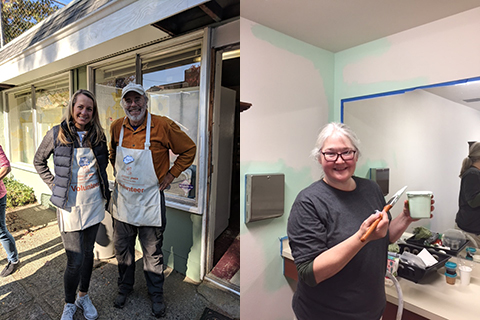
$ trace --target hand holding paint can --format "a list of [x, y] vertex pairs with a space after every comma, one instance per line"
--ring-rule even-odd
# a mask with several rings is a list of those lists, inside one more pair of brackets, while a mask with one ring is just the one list
[[431, 214], [431, 200], [434, 192], [428, 191], [410, 191], [406, 193], [407, 197], [409, 206], [410, 216], [415, 219], [426, 219], [430, 218]]

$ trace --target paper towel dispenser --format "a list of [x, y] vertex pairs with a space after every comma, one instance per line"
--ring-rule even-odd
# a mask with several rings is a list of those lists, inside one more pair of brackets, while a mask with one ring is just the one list
[[384, 196], [386, 196], [389, 192], [389, 168], [370, 168], [370, 179], [375, 181], [380, 187]]
[[245, 223], [278, 217], [283, 215], [284, 211], [284, 193], [285, 191], [284, 174], [246, 174], [246, 210]]

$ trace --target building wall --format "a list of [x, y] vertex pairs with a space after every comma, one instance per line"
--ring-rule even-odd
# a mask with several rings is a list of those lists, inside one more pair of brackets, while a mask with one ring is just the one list
[[342, 99], [390, 91], [475, 77], [480, 76], [480, 62], [478, 58], [480, 51], [480, 42], [473, 36], [480, 31], [480, 8], [471, 10], [384, 38], [340, 52], [335, 55], [335, 119], [340, 120], [340, 103]]
[[328, 122], [329, 115], [333, 110], [333, 54], [302, 42], [245, 19], [241, 19], [241, 48], [242, 52], [241, 75], [241, 101], [253, 103], [252, 108], [240, 114], [241, 146], [241, 220], [244, 216], [245, 175], [255, 173], [285, 173], [285, 214], [278, 218], [241, 224], [241, 316], [246, 319], [293, 319], [293, 314], [290, 305], [290, 298], [294, 290], [293, 285], [283, 275], [279, 238], [286, 236], [286, 226], [289, 209], [299, 190], [319, 178], [320, 170], [309, 155], [321, 126]]
[[[176, 13], [198, 5], [203, 0], [160, 0], [116, 1], [71, 26], [54, 36], [44, 40], [17, 57], [0, 62], [0, 82], [9, 83], [18, 85], [62, 70], [66, 70], [102, 57], [161, 38], [167, 37], [165, 33], [149, 25]], [[167, 208], [167, 217], [168, 225], [164, 239], [164, 254], [165, 262], [194, 281], [200, 281], [201, 263], [201, 243], [202, 217], [197, 215], [173, 209]], [[51, 192], [35, 171], [32, 164], [23, 164], [12, 167], [12, 175], [18, 180], [34, 188], [35, 194], [38, 201], [49, 199]], [[80, 67], [74, 85], [78, 88], [87, 88], [87, 76], [86, 67]], [[0, 143], [4, 143], [3, 120], [3, 114], [0, 114]], [[120, 21], [128, 21], [127, 25]]]
[[[340, 121], [341, 99], [479, 76], [480, 64], [478, 57], [480, 42], [476, 36], [480, 30], [480, 9], [476, 9], [334, 54], [308, 45], [245, 19], [241, 19], [242, 64], [241, 68], [242, 90], [241, 100], [253, 103], [252, 107], [241, 115], [241, 213], [245, 213], [245, 173], [285, 173], [285, 213], [283, 217], [242, 225], [242, 238], [241, 255], [242, 259], [241, 306], [242, 317], [249, 319], [292, 319], [291, 300], [295, 285], [282, 275], [282, 263], [278, 238], [286, 235], [287, 218], [291, 205], [299, 191], [319, 177], [319, 167], [307, 157], [320, 127], [328, 121]], [[391, 126], [407, 129], [406, 124], [397, 119], [389, 119]]]

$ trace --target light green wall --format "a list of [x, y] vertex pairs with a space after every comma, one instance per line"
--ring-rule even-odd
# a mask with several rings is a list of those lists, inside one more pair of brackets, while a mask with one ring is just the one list
[[[286, 228], [291, 205], [299, 192], [320, 177], [319, 166], [309, 157], [320, 128], [329, 121], [334, 109], [334, 57], [333, 53], [315, 47], [248, 20], [241, 19], [242, 58], [241, 71], [242, 87], [241, 100], [253, 103], [252, 107], [240, 114], [241, 140], [240, 176], [241, 248], [241, 309], [242, 319], [292, 319], [291, 300], [295, 284], [287, 279], [283, 274], [283, 262], [280, 252], [280, 239], [288, 234]], [[285, 177], [285, 194], [284, 213], [281, 217], [252, 222], [245, 224], [245, 178], [247, 174], [267, 174], [270, 173], [283, 173]]]
[[164, 263], [179, 272], [185, 275], [195, 282], [201, 281], [200, 276], [201, 246], [202, 241], [201, 236], [202, 220], [202, 216], [170, 208], [167, 208], [167, 221], [166, 230], [164, 234], [163, 253], [164, 251]]
[[[411, 88], [424, 85], [428, 83], [428, 77], [420, 76], [416, 75], [411, 78], [405, 79], [397, 79], [393, 78], [389, 80], [381, 79], [372, 82], [366, 81], [362, 83], [362, 79], [349, 79], [345, 77], [345, 69], [354, 65], [361, 65], [366, 60], [370, 60], [374, 57], [380, 57], [392, 50], [392, 43], [386, 39], [381, 39], [335, 54], [335, 94], [334, 121], [340, 121], [341, 115], [341, 100], [344, 99], [387, 92], [408, 88]], [[363, 72], [375, 72], [374, 68], [370, 68], [366, 65]]]
[[87, 84], [87, 70], [86, 66], [85, 66], [77, 69], [78, 74], [77, 75], [77, 83], [78, 87], [77, 90], [80, 89], [88, 89]]
[[[278, 49], [284, 51], [294, 54], [295, 56], [304, 58], [312, 63], [312, 67], [316, 70], [323, 80], [322, 85], [318, 90], [323, 90], [327, 100], [327, 106], [329, 116], [334, 113], [334, 84], [333, 80], [334, 72], [333, 53], [318, 48], [285, 35], [272, 29], [259, 25], [254, 25], [251, 30], [252, 34], [258, 39], [267, 42]], [[278, 65], [279, 71], [286, 66]], [[304, 80], [308, 81], [312, 79], [305, 78]], [[295, 78], [291, 75], [293, 80]], [[292, 94], [296, 94], [294, 91]]]
[[402, 32], [343, 51], [335, 54], [335, 118], [340, 120], [340, 103], [341, 99], [349, 98], [399, 90], [475, 77], [480, 76], [480, 63], [478, 59], [480, 44], [476, 36], [480, 27], [480, 21], [477, 17], [480, 13], [480, 7], [445, 19], [441, 19], [425, 25]]

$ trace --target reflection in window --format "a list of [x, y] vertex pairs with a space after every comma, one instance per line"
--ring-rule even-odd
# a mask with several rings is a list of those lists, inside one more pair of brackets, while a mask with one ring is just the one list
[[36, 107], [37, 115], [37, 134], [39, 143], [43, 138], [48, 130], [49, 130], [54, 126], [60, 124], [63, 115], [68, 105], [70, 97], [69, 96], [68, 77], [67, 77], [54, 83], [43, 85], [35, 86]]
[[32, 105], [32, 97], [30, 89], [26, 91], [8, 94], [10, 128], [10, 138], [11, 162], [22, 162], [32, 164], [35, 151], [34, 138], [33, 118]]
[[[142, 81], [149, 97], [150, 113], [165, 116], [175, 121], [180, 127], [197, 145], [199, 100], [200, 66], [200, 48], [191, 48], [182, 52], [177, 52], [167, 55], [163, 55], [142, 59]], [[197, 182], [197, 156], [193, 164], [171, 183], [170, 187], [166, 192], [166, 196], [172, 200], [188, 203], [196, 198]], [[170, 165], [172, 167], [177, 155], [170, 153]]]
[[[95, 94], [97, 101], [99, 116], [101, 124], [104, 129], [108, 143], [110, 140], [110, 126], [113, 121], [126, 115], [120, 105], [121, 89], [131, 82], [135, 83], [135, 60], [132, 59], [115, 63], [95, 69]], [[107, 172], [109, 180], [114, 180], [113, 170], [112, 166], [107, 166]]]

